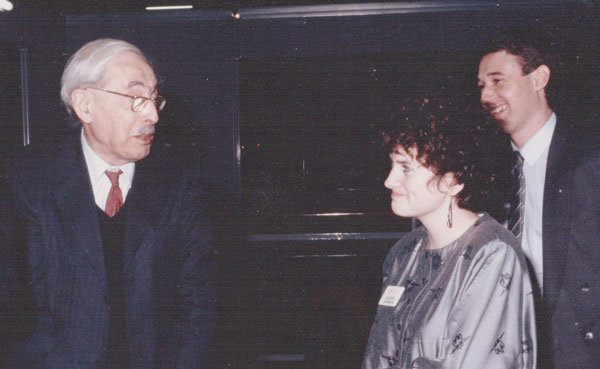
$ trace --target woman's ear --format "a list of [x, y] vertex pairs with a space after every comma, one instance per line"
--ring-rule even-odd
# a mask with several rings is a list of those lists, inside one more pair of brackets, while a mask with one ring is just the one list
[[447, 173], [442, 176], [440, 180], [439, 187], [440, 192], [446, 193], [450, 196], [454, 197], [463, 190], [465, 184], [459, 184], [454, 174], [455, 173]]
[[90, 112], [91, 98], [89, 94], [86, 90], [82, 89], [76, 89], [71, 92], [71, 100], [72, 108], [75, 113], [79, 119], [83, 123], [91, 123], [92, 116]]

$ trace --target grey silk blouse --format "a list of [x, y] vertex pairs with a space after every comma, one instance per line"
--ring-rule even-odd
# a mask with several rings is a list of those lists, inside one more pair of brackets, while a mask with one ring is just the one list
[[533, 296], [525, 260], [514, 236], [487, 214], [483, 214], [459, 239], [438, 250], [426, 250], [427, 232], [423, 226], [405, 236], [392, 247], [384, 262], [382, 296], [372, 328], [363, 363], [362, 369], [385, 368], [420, 369], [429, 368], [462, 369], [535, 368], [536, 341]]

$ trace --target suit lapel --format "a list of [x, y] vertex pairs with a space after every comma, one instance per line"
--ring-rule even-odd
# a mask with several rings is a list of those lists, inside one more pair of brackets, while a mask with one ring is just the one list
[[570, 208], [569, 201], [571, 169], [572, 163], [567, 159], [568, 149], [568, 140], [569, 129], [563, 124], [557, 123], [549, 151], [544, 190], [543, 215], [543, 284], [545, 305], [549, 313], [553, 312], [561, 288], [568, 247], [568, 237], [570, 218]]
[[152, 241], [157, 225], [160, 220], [161, 210], [161, 204], [164, 200], [164, 182], [157, 180], [156, 168], [151, 167], [152, 158], [148, 157], [136, 163], [136, 167], [132, 186], [126, 200], [125, 212], [126, 222], [124, 260], [125, 274], [132, 270], [132, 264], [134, 257], [141, 246]]
[[55, 206], [57, 213], [57, 219], [61, 222], [60, 226], [67, 232], [68, 241], [74, 248], [84, 253], [100, 279], [102, 284], [106, 282], [105, 274], [104, 257], [98, 220], [97, 211], [93, 196], [93, 192], [90, 182], [87, 167], [84, 159], [79, 135], [71, 140], [62, 149], [54, 172], [58, 173], [54, 194]]

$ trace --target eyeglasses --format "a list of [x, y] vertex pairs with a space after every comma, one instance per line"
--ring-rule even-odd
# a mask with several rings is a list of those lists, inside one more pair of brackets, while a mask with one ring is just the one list
[[157, 96], [153, 98], [146, 97], [140, 96], [134, 96], [121, 93], [113, 91], [106, 90], [94, 87], [86, 87], [88, 88], [109, 93], [125, 97], [132, 99], [131, 111], [138, 112], [142, 110], [146, 105], [149, 100], [156, 106], [157, 111], [161, 111], [164, 107], [166, 103], [166, 99], [161, 96]]

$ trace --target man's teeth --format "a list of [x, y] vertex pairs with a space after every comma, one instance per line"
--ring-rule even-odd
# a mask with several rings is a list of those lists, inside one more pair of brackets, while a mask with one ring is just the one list
[[494, 114], [496, 114], [500, 112], [505, 110], [506, 109], [506, 105], [503, 105], [499, 106], [493, 109], [492, 112]]

